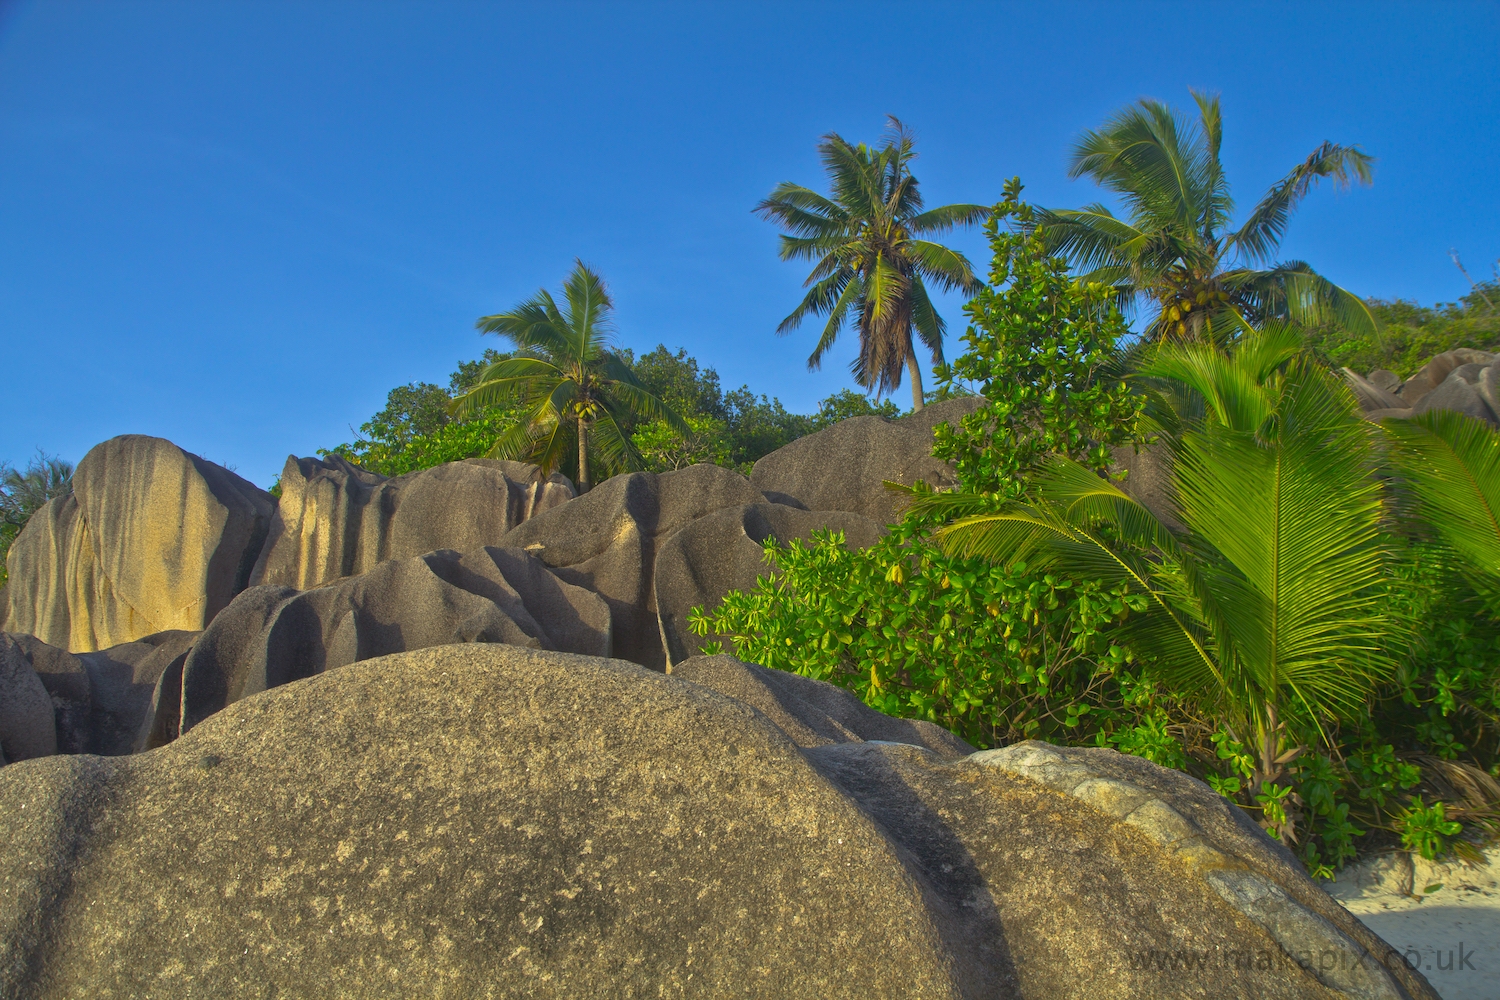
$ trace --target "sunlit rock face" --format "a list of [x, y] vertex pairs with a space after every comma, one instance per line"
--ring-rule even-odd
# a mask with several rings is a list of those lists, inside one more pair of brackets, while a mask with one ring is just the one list
[[621, 661], [475, 641], [376, 658], [242, 698], [160, 749], [127, 757], [49, 756], [0, 767], [0, 994], [7, 996], [409, 996], [413, 995], [585, 997], [972, 998], [1434, 998], [1424, 981], [1303, 875], [1298, 863], [1225, 800], [1188, 776], [1110, 751], [1025, 744], [977, 754], [933, 725], [881, 717], [840, 689], [722, 658], [689, 660], [667, 675]]
[[201, 630], [246, 585], [270, 523], [274, 502], [271, 496], [228, 470], [186, 452], [164, 439], [126, 434], [92, 448], [77, 465], [71, 495], [55, 499], [30, 520], [10, 548], [5, 628], [75, 652], [94, 651], [167, 630]]
[[563, 475], [542, 476], [537, 466], [516, 462], [475, 459], [447, 464], [389, 479], [353, 466], [335, 455], [321, 459], [289, 457], [280, 478], [281, 494], [266, 543], [254, 565], [250, 583], [307, 590], [343, 577], [363, 574], [382, 561], [405, 558], [440, 549], [463, 551], [499, 543], [504, 534], [526, 519], [574, 498], [573, 486]]

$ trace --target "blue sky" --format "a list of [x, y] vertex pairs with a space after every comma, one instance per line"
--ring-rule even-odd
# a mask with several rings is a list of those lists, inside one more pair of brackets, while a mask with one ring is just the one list
[[[774, 229], [749, 211], [780, 180], [822, 186], [814, 145], [825, 131], [875, 141], [889, 112], [918, 132], [917, 174], [929, 204], [997, 201], [1004, 179], [1020, 174], [1033, 201], [1064, 208], [1097, 199], [1093, 185], [1066, 179], [1067, 149], [1077, 133], [1142, 95], [1189, 106], [1189, 86], [1223, 94], [1226, 165], [1243, 209], [1322, 140], [1359, 144], [1378, 158], [1373, 188], [1314, 192], [1297, 215], [1283, 249], [1360, 294], [1447, 302], [1468, 289], [1446, 254], [1454, 246], [1476, 276], [1500, 253], [1500, 3], [1049, 4], [715, 3], [213, 3], [11, 3], [0, 5], [0, 337], [5, 375], [0, 459], [22, 464], [38, 447], [76, 461], [95, 442], [129, 431], [161, 435], [267, 486], [287, 457], [346, 441], [397, 383], [446, 380], [456, 363], [500, 342], [474, 333], [473, 320], [559, 283], [577, 255], [601, 270], [614, 293], [621, 342], [642, 352], [662, 341], [801, 411], [850, 382], [851, 337], [818, 374], [804, 370], [814, 331], [777, 339], [773, 328], [799, 299], [802, 267], [777, 261]], [[980, 266], [986, 261], [980, 233], [953, 239]], [[964, 328], [958, 301], [946, 301], [951, 349]]]

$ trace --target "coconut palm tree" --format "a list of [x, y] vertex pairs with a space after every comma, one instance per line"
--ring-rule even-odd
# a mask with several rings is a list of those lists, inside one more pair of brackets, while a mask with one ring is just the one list
[[1221, 162], [1222, 121], [1218, 96], [1192, 92], [1200, 113], [1195, 123], [1157, 101], [1143, 100], [1110, 118], [1100, 130], [1084, 132], [1073, 150], [1070, 176], [1087, 176], [1123, 198], [1128, 218], [1120, 218], [1097, 202], [1079, 210], [1055, 210], [1039, 216], [1051, 246], [1068, 257], [1087, 279], [1108, 283], [1118, 290], [1122, 306], [1146, 303], [1156, 312], [1146, 331], [1148, 338], [1226, 339], [1244, 328], [1280, 318], [1311, 326], [1334, 321], [1357, 333], [1374, 333], [1376, 322], [1365, 302], [1316, 273], [1306, 262], [1273, 260], [1294, 208], [1323, 177], [1345, 187], [1353, 180], [1370, 184], [1373, 159], [1358, 148], [1325, 142], [1268, 191], [1239, 228], [1229, 229], [1233, 203]]
[[1268, 826], [1290, 840], [1296, 832], [1272, 786], [1301, 749], [1285, 724], [1291, 718], [1303, 734], [1360, 711], [1375, 680], [1391, 668], [1381, 648], [1387, 624], [1376, 600], [1383, 577], [1382, 486], [1371, 473], [1371, 429], [1359, 419], [1353, 399], [1336, 378], [1299, 353], [1296, 332], [1282, 329], [1271, 335], [1247, 336], [1232, 359], [1208, 345], [1164, 346], [1149, 364], [1148, 373], [1199, 397], [1203, 417], [1185, 421], [1171, 441], [1176, 499], [1170, 525], [1092, 470], [1060, 456], [1034, 481], [1030, 498], [984, 512], [975, 497], [938, 493], [918, 500], [920, 506], [958, 518], [938, 532], [948, 550], [1009, 562], [1020, 560], [1080, 578], [1122, 583], [1148, 598], [1148, 608], [1123, 624], [1126, 641], [1171, 690], [1206, 704], [1255, 755], [1252, 795], [1263, 794]]
[[483, 333], [496, 333], [514, 342], [519, 354], [491, 363], [481, 372], [477, 384], [452, 402], [454, 414], [464, 418], [489, 407], [518, 404], [523, 416], [499, 437], [488, 456], [525, 459], [550, 472], [576, 456], [576, 480], [581, 494], [591, 486], [591, 460], [601, 470], [638, 469], [642, 461], [630, 439], [628, 425], [639, 419], [660, 419], [685, 437], [692, 433], [681, 417], [640, 383], [628, 364], [610, 348], [612, 302], [599, 275], [578, 260], [562, 286], [567, 308], [561, 308], [545, 288], [509, 312], [481, 317], [475, 325]]
[[833, 132], [825, 136], [817, 148], [832, 185], [831, 198], [792, 183], [781, 183], [754, 211], [788, 231], [781, 236], [781, 259], [817, 261], [804, 286], [810, 288], [800, 305], [780, 323], [776, 333], [784, 335], [797, 328], [809, 314], [829, 317], [807, 366], [815, 371], [851, 316], [860, 338], [860, 352], [851, 367], [857, 383], [878, 395], [900, 387], [903, 366], [910, 375], [914, 411], [923, 408], [921, 380], [913, 340], [914, 332], [938, 364], [943, 360], [942, 344], [946, 325], [930, 300], [927, 284], [971, 294], [982, 287], [963, 254], [924, 238], [983, 220], [990, 210], [980, 205], [956, 204], [923, 211], [923, 201], [909, 164], [915, 157], [912, 134], [895, 118], [890, 116], [887, 142], [879, 148], [852, 144]]

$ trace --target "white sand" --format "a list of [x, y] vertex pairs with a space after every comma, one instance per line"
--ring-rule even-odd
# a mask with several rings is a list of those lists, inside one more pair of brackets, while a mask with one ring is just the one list
[[[1500, 1000], [1500, 866], [1469, 867], [1459, 862], [1435, 863], [1405, 854], [1386, 855], [1345, 870], [1334, 883], [1323, 883], [1328, 892], [1420, 969], [1445, 1000]], [[1500, 851], [1490, 851], [1489, 857], [1500, 861]]]

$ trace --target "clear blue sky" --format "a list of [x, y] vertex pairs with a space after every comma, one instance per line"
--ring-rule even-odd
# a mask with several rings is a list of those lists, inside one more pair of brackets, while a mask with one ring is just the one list
[[[804, 370], [814, 331], [778, 339], [772, 330], [799, 298], [802, 268], [776, 260], [774, 230], [749, 210], [782, 179], [822, 187], [814, 145], [825, 131], [873, 141], [892, 112], [918, 132], [917, 172], [929, 204], [997, 201], [1005, 177], [1020, 174], [1036, 202], [1065, 208], [1097, 199], [1093, 186], [1065, 178], [1066, 151], [1077, 133], [1142, 95], [1189, 105], [1189, 86], [1222, 92], [1226, 122], [1224, 157], [1242, 209], [1322, 140], [1360, 144], [1379, 159], [1373, 188], [1315, 192], [1295, 218], [1284, 248], [1360, 294], [1446, 302], [1468, 290], [1446, 254], [1454, 246], [1476, 274], [1500, 253], [1500, 5], [1489, 3], [984, 4], [882, 3], [240, 3], [205, 3], [11, 3], [0, 6], [0, 334], [4, 371], [0, 459], [22, 464], [38, 447], [76, 461], [94, 443], [126, 431], [163, 435], [266, 486], [286, 459], [347, 440], [397, 383], [437, 381], [485, 347], [472, 322], [560, 282], [576, 255], [598, 267], [613, 288], [622, 343], [642, 352], [662, 341], [801, 411], [847, 384], [851, 342], [817, 374]], [[986, 257], [977, 231], [955, 240], [980, 265]], [[947, 301], [951, 348], [964, 327], [957, 301]]]

